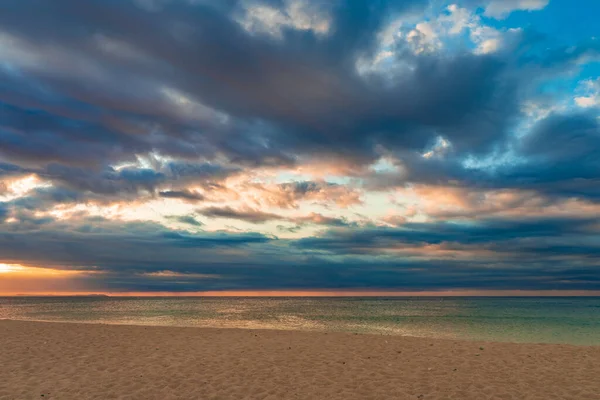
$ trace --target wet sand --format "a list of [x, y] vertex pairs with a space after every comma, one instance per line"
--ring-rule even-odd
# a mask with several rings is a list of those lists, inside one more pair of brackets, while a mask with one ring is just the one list
[[561, 345], [490, 343], [387, 336], [281, 331], [101, 325], [11, 321], [0, 321], [0, 399], [312, 399], [541, 399], [600, 399], [600, 347]]

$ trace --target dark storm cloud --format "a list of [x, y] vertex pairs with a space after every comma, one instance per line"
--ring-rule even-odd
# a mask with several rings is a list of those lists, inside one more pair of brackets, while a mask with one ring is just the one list
[[[0, 203], [0, 224], [3, 223], [5, 224], [0, 228], [0, 232], [4, 232], [12, 230], [16, 225], [21, 229], [37, 229], [44, 228], [43, 226], [53, 223], [55, 219], [49, 216], [39, 217], [35, 213], [40, 205], [40, 203], [37, 199], [30, 201], [26, 199], [17, 199], [19, 200]], [[14, 220], [12, 224], [8, 224], [8, 219]]]
[[306, 181], [297, 181], [284, 183], [279, 185], [283, 192], [291, 194], [293, 199], [309, 198], [313, 195], [318, 194], [326, 194], [331, 189], [338, 189], [351, 190], [341, 185], [328, 182]]
[[318, 203], [324, 204], [329, 202], [334, 203], [338, 206], [344, 208], [362, 203], [361, 192], [355, 187], [348, 185], [343, 185], [322, 181], [299, 181], [277, 184], [276, 188], [266, 187], [260, 184], [252, 184], [251, 187], [262, 191], [266, 190], [270, 202], [281, 208], [298, 208], [301, 201], [312, 201]]
[[348, 221], [348, 220], [344, 218], [328, 217], [320, 214], [314, 213], [308, 216], [296, 218], [291, 221], [302, 224], [303, 223], [310, 223], [322, 225], [342, 227], [355, 226], [357, 225]]
[[180, 162], [169, 162], [163, 167], [173, 180], [178, 181], [190, 181], [194, 182], [203, 181], [218, 180], [241, 171], [240, 168], [224, 166], [212, 163], [204, 163]]
[[[598, 233], [600, 218], [583, 218], [579, 219], [565, 218], [529, 219], [525, 218], [520, 220], [498, 219], [464, 223], [449, 222], [427, 223], [406, 223], [400, 228], [377, 228], [357, 230], [335, 230], [322, 237], [305, 238], [297, 241], [296, 245], [308, 249], [318, 249], [343, 254], [355, 252], [376, 253], [382, 249], [398, 246], [404, 246], [454, 243], [463, 245], [474, 246], [494, 245], [494, 251], [503, 251], [503, 245], [507, 242], [518, 240], [532, 241], [536, 239], [568, 237], [570, 235], [588, 237]], [[598, 243], [586, 249], [597, 248]]]
[[[593, 221], [543, 220], [526, 222], [488, 222], [486, 226], [464, 230], [442, 225], [430, 229], [424, 225], [410, 227], [417, 233], [407, 234], [398, 230], [368, 229], [361, 231], [333, 230], [319, 242], [309, 244], [307, 240], [281, 240], [254, 233], [191, 233], [171, 230], [153, 223], [118, 223], [95, 219], [74, 226], [51, 221], [46, 230], [35, 226], [21, 226], [0, 235], [0, 252], [4, 261], [66, 269], [83, 269], [95, 271], [92, 283], [105, 290], [193, 291], [198, 290], [360, 288], [411, 290], [431, 290], [446, 288], [511, 289], [597, 289], [600, 282], [598, 258], [598, 243], [581, 241], [578, 247], [574, 245], [579, 233], [592, 229]], [[408, 245], [451, 242], [478, 247], [492, 246], [495, 250], [492, 256], [458, 260], [448, 259], [438, 260], [433, 249], [418, 253], [418, 258], [385, 255], [385, 248], [400, 241]], [[166, 271], [190, 276], [180, 279], [160, 279], [143, 274]], [[373, 254], [356, 255], [359, 247], [373, 248]], [[530, 242], [530, 237], [539, 237], [559, 242]], [[557, 251], [560, 242], [565, 252]], [[206, 280], [205, 274], [216, 276]]]
[[188, 190], [172, 191], [174, 190], [163, 191], [159, 192], [159, 196], [165, 198], [171, 198], [180, 199], [193, 202], [200, 201], [204, 200], [205, 198], [202, 194]]
[[[515, 165], [506, 165], [498, 168], [488, 181], [481, 179], [479, 183], [480, 187], [509, 188], [534, 190], [550, 197], [573, 197], [586, 199], [597, 202], [600, 198], [600, 125], [597, 111], [593, 110], [585, 113], [552, 114], [538, 122], [527, 136], [515, 143], [516, 155], [522, 160]], [[465, 176], [473, 186], [478, 182], [466, 174]]]
[[199, 221], [193, 216], [189, 215], [184, 215], [186, 216], [167, 216], [166, 218], [183, 224], [192, 225], [190, 226], [200, 227], [204, 225], [203, 223]]
[[12, 225], [0, 233], [1, 251], [3, 262], [21, 258], [23, 262], [71, 269], [76, 268], [108, 270], [131, 266], [143, 271], [150, 272], [171, 263], [175, 265], [194, 265], [194, 259], [202, 254], [216, 264], [231, 257], [221, 258], [220, 250], [227, 248], [243, 248], [248, 245], [264, 243], [273, 239], [257, 233], [231, 234], [219, 232], [191, 234], [187, 232], [171, 230], [159, 224], [146, 222], [124, 223], [111, 222], [100, 218], [88, 218], [75, 225], [51, 220], [45, 230], [37, 226], [23, 225]]
[[101, 172], [97, 172], [84, 169], [69, 167], [58, 164], [51, 164], [45, 171], [45, 176], [53, 180], [57, 180], [76, 190], [104, 194], [115, 194], [123, 192], [136, 192], [144, 190], [150, 192], [154, 191], [158, 184], [165, 180], [165, 175], [152, 169], [125, 168], [120, 170], [116, 170], [108, 168]]
[[28, 165], [41, 165], [45, 163], [62, 162], [77, 165], [84, 165], [93, 160], [114, 160], [130, 157], [131, 153], [150, 151], [151, 147], [126, 136], [121, 135], [100, 125], [72, 118], [54, 115], [45, 111], [19, 108], [6, 103], [1, 103], [0, 112], [0, 154], [13, 162], [19, 162]]
[[304, 181], [300, 182], [285, 183], [281, 185], [284, 189], [284, 190], [288, 190], [298, 195], [304, 195], [308, 193], [317, 192], [321, 190], [321, 186], [318, 182], [308, 181]]
[[196, 211], [200, 214], [209, 217], [224, 218], [240, 220], [256, 224], [274, 220], [282, 219], [282, 216], [272, 213], [263, 212], [259, 210], [251, 209], [250, 208], [241, 210], [237, 210], [230, 207], [207, 207]]
[[[238, 168], [226, 167], [208, 163], [179, 162], [155, 162], [152, 168], [125, 167], [118, 169], [107, 167], [99, 169], [92, 169], [53, 163], [42, 169], [32, 169], [8, 168], [10, 164], [5, 169], [5, 176], [35, 174], [54, 185], [49, 188], [38, 188], [29, 193], [23, 201], [42, 204], [84, 202], [90, 201], [105, 203], [122, 200], [133, 201], [146, 197], [157, 195], [164, 198], [178, 198], [190, 201], [199, 201], [204, 199], [203, 194], [184, 188], [190, 184], [211, 187], [214, 181], [218, 181], [238, 172]], [[169, 190], [160, 189], [177, 188]], [[2, 173], [0, 168], [0, 179]]]
[[512, 161], [503, 163], [489, 170], [466, 168], [462, 160], [451, 152], [447, 157], [426, 159], [417, 154], [403, 154], [401, 166], [405, 168], [406, 174], [390, 173], [375, 173], [365, 176], [366, 187], [372, 189], [382, 189], [414, 183], [420, 183], [445, 186], [466, 187], [474, 190], [493, 189], [516, 189], [534, 191], [547, 197], [548, 203], [557, 198], [578, 198], [596, 202], [600, 199], [600, 129], [598, 109], [593, 109], [586, 112], [575, 112], [563, 114], [551, 114], [537, 122], [526, 135], [517, 139], [511, 139], [506, 145], [512, 149]]
[[7, 203], [13, 208], [18, 209], [23, 209], [31, 211], [42, 211], [53, 207], [58, 204], [73, 204], [87, 199], [82, 193], [73, 190], [57, 187], [49, 187], [47, 188], [36, 188], [26, 196], [15, 199]]
[[265, 212], [255, 209], [247, 208], [239, 209], [235, 209], [231, 207], [209, 207], [197, 210], [200, 215], [212, 218], [224, 218], [238, 220], [255, 224], [261, 224], [270, 221], [290, 222], [296, 225], [291, 228], [286, 228], [282, 226], [280, 230], [293, 232], [294, 230], [304, 225], [310, 224], [342, 227], [357, 226], [357, 224], [350, 222], [345, 218], [340, 218], [327, 216], [317, 213], [312, 213], [308, 215], [297, 217], [288, 217], [272, 213]]
[[[201, 3], [167, 2], [156, 12], [147, 11], [131, 1], [120, 2], [90, 1], [84, 6], [71, 0], [61, 0], [47, 4], [31, 0], [11, 4], [0, 17], [3, 30], [28, 43], [35, 43], [43, 57], [53, 44], [73, 60], [64, 63], [50, 62], [51, 73], [26, 65], [23, 71], [63, 100], [70, 114], [14, 105], [17, 89], [9, 86], [5, 113], [12, 129], [1, 136], [8, 154], [31, 160], [77, 163], [114, 160], [153, 150], [186, 157], [195, 154], [208, 158], [219, 152], [236, 162], [291, 163], [296, 155], [330, 153], [372, 161], [378, 144], [398, 149], [421, 149], [438, 134], [446, 135], [460, 151], [478, 152], [500, 137], [516, 112], [515, 83], [505, 74], [506, 63], [496, 57], [463, 53], [449, 58], [403, 53], [415, 71], [390, 86], [358, 76], [354, 63], [359, 55], [373, 53], [376, 34], [389, 15], [426, 2], [355, 1], [331, 7], [331, 32], [323, 37], [287, 29], [281, 41], [263, 34], [249, 34], [221, 10]], [[211, 114], [199, 122], [168, 105], [161, 90], [165, 88], [183, 88], [204, 103], [233, 117], [226, 123]], [[39, 101], [40, 89], [24, 95], [30, 103]], [[28, 12], [33, 6], [41, 10], [34, 17]]]
[[552, 115], [539, 122], [530, 134], [520, 144], [520, 153], [528, 162], [517, 171], [512, 171], [505, 179], [510, 180], [552, 195], [567, 195], [600, 199], [600, 125], [597, 113], [590, 112], [585, 114], [557, 115]]
[[[301, 158], [334, 155], [360, 163], [374, 161], [382, 146], [404, 158], [410, 171], [437, 170], [436, 166], [410, 155], [423, 151], [439, 134], [450, 141], [458, 162], [467, 154], [484, 154], [505, 145], [508, 131], [520, 116], [519, 104], [531, 81], [571, 66], [573, 62], [598, 53], [597, 42], [540, 53], [526, 50], [544, 39], [523, 33], [511, 50], [488, 55], [459, 52], [451, 56], [411, 53], [403, 42], [396, 44], [396, 58], [411, 66], [411, 72], [405, 71], [386, 84], [376, 77], [360, 77], [354, 65], [359, 56], [375, 55], [377, 33], [393, 16], [428, 5], [426, 1], [353, 1], [327, 5], [313, 4], [313, 9], [330, 17], [330, 29], [325, 35], [281, 26], [281, 38], [261, 32], [246, 32], [235, 19], [244, 18], [244, 3], [233, 1], [218, 5], [211, 2], [164, 1], [89, 1], [84, 5], [72, 0], [45, 2], [29, 0], [4, 4], [0, 27], [23, 45], [10, 60], [20, 72], [3, 71], [2, 120], [0, 128], [0, 152], [6, 159], [25, 164], [58, 164], [105, 169], [112, 163], [135, 160], [135, 156], [153, 151], [178, 158], [214, 161], [217, 156], [242, 166], [289, 165]], [[135, 186], [148, 190], [153, 183], [123, 184], [125, 192]], [[189, 96], [202, 105], [194, 105], [180, 96]], [[36, 60], [46, 60], [46, 69], [36, 65]], [[410, 179], [419, 181], [421, 173], [414, 173]], [[118, 190], [118, 184], [102, 184]]]
[[7, 216], [9, 212], [9, 211], [8, 207], [6, 203], [0, 202], [0, 222], [4, 221], [4, 220]]
[[532, 158], [541, 158], [543, 162], [552, 163], [582, 160], [583, 162], [598, 161], [598, 155], [600, 151], [600, 125], [595, 114], [589, 113], [566, 115], [552, 115], [539, 122], [534, 128], [532, 132], [522, 140], [520, 149], [522, 153]]
[[0, 162], [0, 178], [7, 176], [19, 175], [22, 174], [27, 173], [27, 170], [15, 164], [7, 163]]

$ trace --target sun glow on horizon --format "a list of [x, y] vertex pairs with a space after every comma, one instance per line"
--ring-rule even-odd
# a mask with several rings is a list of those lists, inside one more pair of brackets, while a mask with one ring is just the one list
[[37, 295], [46, 295], [53, 294], [71, 295], [77, 293], [88, 293], [93, 290], [86, 281], [93, 275], [99, 274], [95, 271], [75, 270], [67, 270], [8, 263], [0, 263], [0, 296]]
[[19, 264], [0, 263], [0, 274], [9, 275], [13, 275], [43, 277], [63, 277], [77, 275], [84, 273], [86, 274], [97, 273], [93, 271], [67, 270], [30, 266], [26, 266]]
[[20, 265], [14, 264], [8, 264], [0, 263], [0, 273], [9, 273], [21, 271], [25, 268], [24, 267]]

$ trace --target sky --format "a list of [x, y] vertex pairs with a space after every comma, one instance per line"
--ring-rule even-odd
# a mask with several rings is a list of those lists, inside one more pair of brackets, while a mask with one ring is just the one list
[[0, 294], [55, 293], [291, 293], [399, 292], [406, 293], [527, 292], [600, 293], [600, 30], [594, 20], [600, 13], [600, 1], [522, 0], [3, 0], [0, 5]]

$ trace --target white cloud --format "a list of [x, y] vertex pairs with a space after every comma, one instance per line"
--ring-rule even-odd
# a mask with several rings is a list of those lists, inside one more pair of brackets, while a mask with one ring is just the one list
[[454, 35], [462, 33], [463, 30], [470, 28], [473, 24], [473, 17], [471, 13], [467, 9], [458, 7], [455, 3], [447, 7], [448, 15], [440, 17], [440, 21], [450, 23], [451, 25], [448, 31], [449, 34]]
[[374, 61], [375, 64], [378, 64], [388, 58], [392, 57], [395, 54], [391, 51], [383, 51], [379, 53], [378, 53], [375, 58]]
[[492, 53], [496, 51], [497, 51], [500, 46], [500, 42], [501, 43], [499, 39], [490, 39], [483, 41], [480, 45], [479, 44], [478, 51], [483, 54]]
[[245, 29], [249, 32], [267, 34], [281, 39], [283, 28], [292, 28], [296, 30], [312, 31], [318, 35], [324, 35], [328, 33], [330, 29], [330, 19], [323, 9], [314, 6], [303, 0], [287, 0], [283, 8], [275, 8], [265, 4], [253, 3], [247, 3], [242, 14], [236, 18], [237, 22]]
[[585, 108], [589, 108], [593, 107], [600, 106], [600, 77], [596, 80], [587, 80], [582, 82], [579, 86], [578, 91], [581, 95], [574, 98], [575, 103], [580, 107]]
[[438, 136], [435, 143], [433, 145], [428, 151], [422, 154], [423, 157], [428, 159], [435, 158], [443, 158], [452, 148], [452, 144], [446, 139], [440, 136]]
[[399, 32], [403, 25], [403, 18], [398, 18], [387, 25], [378, 35], [379, 42], [382, 47], [387, 47], [393, 45], [396, 40], [399, 36]]
[[587, 97], [576, 97], [575, 100], [576, 104], [581, 107], [586, 108], [592, 107], [600, 104], [600, 99], [596, 96], [593, 97], [591, 96]]
[[471, 40], [477, 45], [475, 52], [479, 54], [485, 54], [492, 53], [500, 49], [502, 45], [502, 39], [501, 32], [495, 29], [488, 26], [476, 25], [471, 28], [470, 35]]
[[377, 36], [379, 43], [378, 51], [373, 55], [368, 55], [358, 58], [356, 65], [357, 70], [361, 75], [376, 74], [391, 79], [409, 73], [413, 70], [411, 57], [406, 57], [407, 51], [417, 55], [446, 51], [450, 52], [457, 49], [464, 49], [465, 39], [469, 42], [470, 50], [476, 54], [487, 54], [500, 51], [510, 45], [511, 40], [519, 33], [520, 29], [499, 30], [484, 24], [481, 17], [473, 11], [454, 4], [440, 9], [435, 9], [424, 15], [420, 16], [421, 20], [395, 19], [382, 29]]
[[490, 17], [501, 19], [507, 17], [511, 12], [519, 10], [532, 11], [544, 9], [548, 4], [550, 0], [491, 0], [487, 6], [486, 6], [484, 15]]
[[497, 51], [502, 47], [502, 32], [490, 26], [483, 25], [479, 16], [464, 8], [460, 8], [455, 3], [447, 7], [448, 14], [439, 17], [437, 21], [440, 26], [440, 30], [447, 36], [454, 36], [462, 34], [464, 31], [468, 31], [469, 38], [476, 47], [474, 52], [478, 54], [485, 54]]
[[416, 54], [427, 52], [433, 52], [440, 49], [443, 45], [440, 39], [435, 25], [433, 23], [425, 22], [421, 22], [416, 25], [415, 28], [408, 32], [406, 39], [409, 43], [413, 45], [413, 49]]

